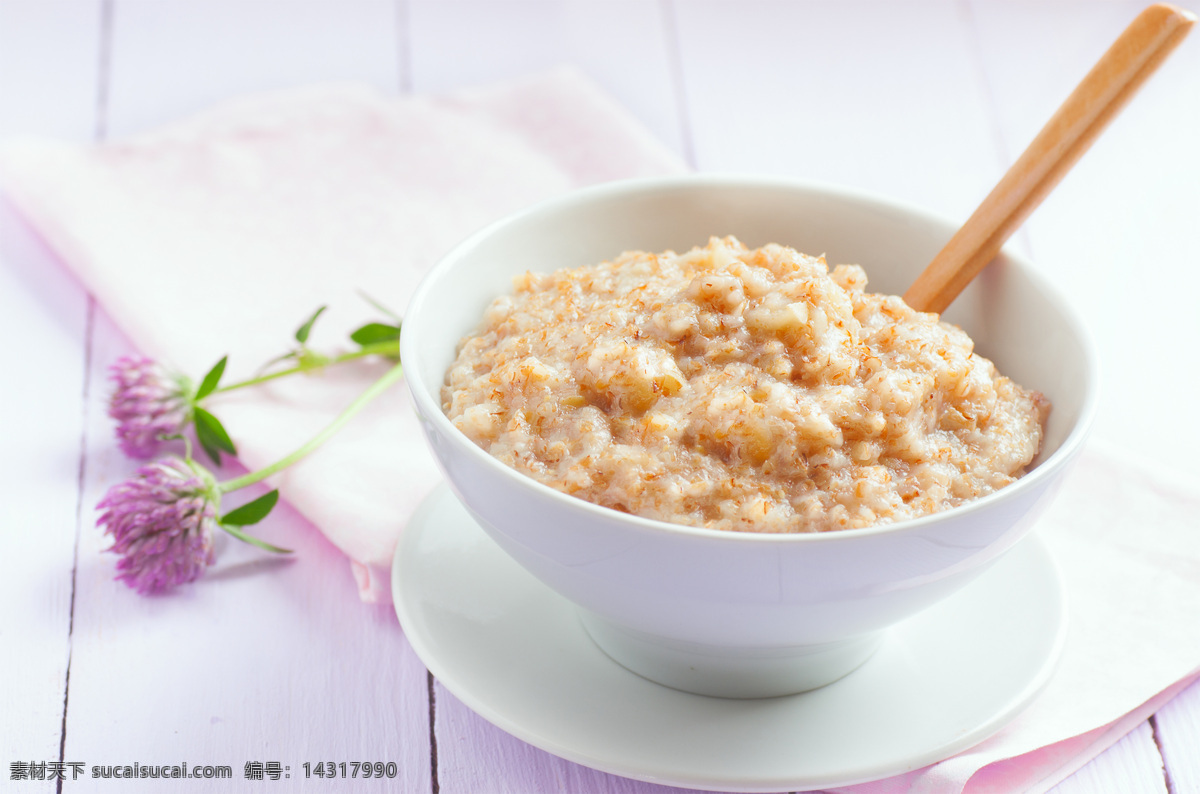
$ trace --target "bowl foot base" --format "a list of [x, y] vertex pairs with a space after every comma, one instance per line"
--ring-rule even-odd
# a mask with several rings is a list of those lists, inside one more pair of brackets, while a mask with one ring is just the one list
[[883, 631], [826, 644], [783, 647], [756, 648], [713, 646], [654, 636], [615, 624], [579, 608], [582, 624], [592, 639], [609, 657], [634, 673], [665, 686], [696, 694], [738, 699], [771, 697], [794, 694], [822, 687], [843, 677], [864, 663], [880, 645]]

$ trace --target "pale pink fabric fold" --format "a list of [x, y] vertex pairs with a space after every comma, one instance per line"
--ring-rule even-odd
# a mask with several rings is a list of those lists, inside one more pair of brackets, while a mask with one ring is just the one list
[[[9, 142], [0, 154], [4, 188], [12, 202], [75, 271], [139, 348], [197, 377], [225, 353], [231, 353], [229, 377], [244, 376], [291, 345], [291, 331], [320, 304], [330, 306], [310, 340], [320, 350], [345, 346], [348, 330], [379, 315], [356, 293], [360, 290], [401, 311], [418, 279], [436, 257], [468, 233], [510, 211], [578, 186], [615, 178], [680, 172], [682, 164], [592, 85], [571, 71], [558, 71], [513, 84], [440, 98], [392, 98], [356, 86], [326, 85], [244, 99], [145, 135], [98, 147], [35, 141]], [[1200, 492], [1147, 465], [1132, 464], [1123, 452], [1092, 443], [1039, 528], [1061, 566], [1071, 601], [1071, 631], [1060, 668], [1040, 699], [1000, 734], [951, 759], [898, 777], [845, 789], [856, 792], [1003, 792], [1046, 789], [1126, 733], [1200, 672]], [[277, 479], [283, 495], [348, 555], [364, 600], [387, 600], [390, 560], [404, 522], [440, 476], [422, 441], [403, 389], [393, 389], [320, 451]], [[239, 441], [242, 461], [251, 468], [266, 465], [324, 426], [387, 366], [365, 363], [227, 396], [215, 408]]]
[[[346, 334], [363, 321], [387, 319], [362, 299], [360, 291], [401, 312], [423, 271], [459, 239], [512, 211], [584, 184], [682, 171], [681, 162], [593, 85], [573, 71], [563, 70], [504, 86], [441, 98], [396, 98], [353, 85], [321, 85], [235, 101], [174, 125], [100, 147], [22, 140], [5, 146], [1, 160], [5, 191], [141, 350], [198, 378], [224, 354], [231, 354], [227, 378], [238, 379], [289, 348], [291, 332], [320, 305], [329, 305], [309, 341], [316, 349], [352, 348]], [[365, 601], [389, 600], [389, 566], [403, 523], [440, 476], [421, 439], [403, 388], [382, 397], [317, 453], [273, 480], [285, 497], [348, 555]], [[214, 408], [239, 443], [240, 460], [253, 470], [284, 456], [330, 421], [381, 372], [380, 366], [342, 366], [335, 376], [292, 378], [224, 398]]]

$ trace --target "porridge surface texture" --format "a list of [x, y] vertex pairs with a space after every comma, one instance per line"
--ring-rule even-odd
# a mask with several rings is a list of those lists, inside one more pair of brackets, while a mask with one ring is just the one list
[[459, 429], [498, 460], [556, 489], [607, 507], [665, 521], [732, 531], [807, 532], [862, 527], [920, 516], [955, 506], [1002, 488], [1015, 480], [1039, 451], [1048, 402], [997, 373], [992, 362], [973, 353], [971, 338], [933, 314], [916, 312], [897, 297], [865, 292], [866, 275], [856, 264], [828, 268], [825, 261], [776, 244], [750, 250], [730, 236], [683, 254], [632, 252], [598, 265], [516, 277], [514, 293], [493, 301], [477, 331], [462, 342], [442, 391], [444, 411]]

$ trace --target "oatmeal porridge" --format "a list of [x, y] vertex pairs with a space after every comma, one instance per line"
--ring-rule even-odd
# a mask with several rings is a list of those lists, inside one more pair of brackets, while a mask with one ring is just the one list
[[666, 521], [726, 530], [764, 532], [809, 532], [861, 527], [933, 513], [991, 493], [1013, 482], [1038, 453], [1048, 402], [998, 373], [991, 362], [973, 353], [973, 341], [958, 328], [910, 308], [899, 297], [868, 293], [864, 271], [856, 265], [836, 265], [775, 244], [751, 250], [730, 236], [682, 254], [630, 252], [604, 264], [517, 277], [513, 294], [499, 297], [489, 307], [478, 330], [462, 342], [442, 388], [443, 410], [458, 428], [497, 459], [555, 489], [611, 508]]

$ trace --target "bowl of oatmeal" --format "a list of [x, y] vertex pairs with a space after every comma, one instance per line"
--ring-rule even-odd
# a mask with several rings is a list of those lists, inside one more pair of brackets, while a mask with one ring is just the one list
[[1028, 531], [1078, 450], [1095, 408], [1095, 358], [1087, 335], [1069, 308], [1021, 258], [1006, 252], [941, 317], [914, 311], [897, 298], [953, 232], [953, 223], [885, 199], [827, 186], [762, 178], [697, 176], [608, 184], [540, 205], [486, 228], [458, 246], [431, 270], [408, 307], [401, 355], [424, 432], [459, 499], [490, 536], [521, 565], [576, 605], [589, 634], [612, 658], [645, 677], [689, 692], [732, 697], [769, 696], [815, 688], [843, 676], [871, 656], [888, 626], [955, 592], [1016, 544]]

